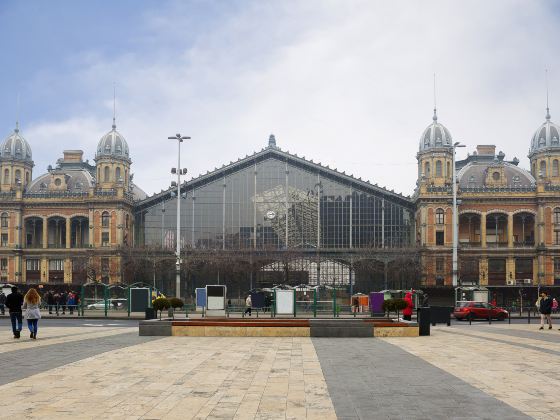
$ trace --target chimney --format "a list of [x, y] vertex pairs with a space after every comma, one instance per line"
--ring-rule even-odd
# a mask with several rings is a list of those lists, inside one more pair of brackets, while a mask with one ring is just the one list
[[495, 150], [496, 146], [494, 145], [477, 145], [476, 150], [477, 148], [477, 154], [480, 155], [491, 156], [495, 156]]
[[81, 150], [64, 150], [63, 153], [63, 162], [66, 163], [72, 162], [81, 163], [82, 161], [83, 151]]

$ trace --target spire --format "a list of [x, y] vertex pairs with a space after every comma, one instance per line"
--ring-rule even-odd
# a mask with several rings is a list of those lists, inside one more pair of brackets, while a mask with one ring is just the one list
[[551, 117], [550, 115], [549, 108], [549, 97], [548, 78], [548, 71], [549, 70], [545, 69], [545, 73], [546, 93], [546, 120], [549, 121]]
[[434, 72], [433, 77], [433, 92], [434, 110], [433, 121], [436, 122], [437, 122], [437, 115], [436, 96], [436, 75]]
[[276, 148], [276, 142], [275, 137], [272, 133], [269, 137], [268, 147]]
[[19, 122], [20, 104], [20, 94], [18, 93], [17, 97], [17, 101], [16, 118], [16, 122], [14, 131], [15, 133], [19, 133]]
[[116, 92], [115, 83], [113, 83], [113, 120], [112, 129], [115, 130], [116, 128]]

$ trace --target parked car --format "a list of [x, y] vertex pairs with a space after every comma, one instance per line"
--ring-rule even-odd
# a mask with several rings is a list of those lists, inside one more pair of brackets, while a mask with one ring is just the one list
[[510, 314], [505, 310], [485, 302], [469, 301], [458, 301], [454, 310], [453, 315], [458, 320], [488, 319], [490, 315], [491, 319], [496, 319], [503, 322]]
[[[119, 309], [126, 308], [127, 301], [128, 300], [123, 298], [121, 299], [110, 299], [108, 302], [108, 309]], [[99, 300], [86, 306], [87, 309], [99, 309], [104, 310], [105, 308], [105, 301], [103, 300]]]

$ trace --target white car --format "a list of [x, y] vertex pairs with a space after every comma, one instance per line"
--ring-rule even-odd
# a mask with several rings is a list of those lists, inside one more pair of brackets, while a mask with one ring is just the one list
[[[108, 301], [107, 309], [121, 309], [125, 307], [127, 303], [127, 299], [112, 299]], [[103, 310], [105, 309], [105, 302], [104, 300], [100, 300], [98, 301], [93, 303], [86, 306], [87, 309], [94, 310], [98, 309]]]

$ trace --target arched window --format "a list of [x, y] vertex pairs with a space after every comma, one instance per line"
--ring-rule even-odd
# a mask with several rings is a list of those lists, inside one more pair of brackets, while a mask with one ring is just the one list
[[127, 183], [128, 181], [128, 173], [126, 169], [125, 168], [125, 173], [124, 182]]
[[439, 160], [437, 160], [436, 163], [436, 177], [441, 177], [442, 175], [442, 162]]
[[533, 163], [532, 168], [533, 176], [537, 177], [535, 176], [537, 176], [536, 171], [536, 163]]
[[430, 163], [428, 162], [426, 162], [425, 165], [424, 175], [427, 177], [431, 176], [430, 175]]
[[126, 214], [125, 221], [125, 228], [128, 229], [129, 227], [129, 216], [130, 215]]
[[451, 169], [451, 165], [450, 162], [447, 162], [447, 169], [446, 176], [448, 177], [452, 177]]
[[107, 228], [110, 226], [110, 216], [109, 212], [106, 211], [102, 213], [102, 227]]
[[4, 174], [4, 183], [6, 184], [10, 183], [10, 178], [9, 169], [5, 169]]
[[439, 207], [436, 211], [436, 224], [444, 224], [444, 210], [440, 208]]
[[105, 182], [109, 182], [110, 178], [110, 170], [108, 166], [107, 165], [104, 169], [104, 180]]
[[559, 176], [559, 163], [557, 159], [553, 160], [552, 172], [552, 176], [557, 177]]
[[20, 181], [21, 183], [21, 172], [18, 168], [15, 172], [15, 180], [16, 182]]
[[121, 168], [119, 167], [117, 167], [115, 171], [115, 179], [117, 182], [122, 181], [121, 176]]
[[0, 223], [2, 228], [8, 228], [9, 226], [9, 217], [8, 213], [5, 212], [1, 214], [0, 218], [1, 222]]
[[539, 176], [547, 177], [546, 168], [546, 163], [545, 161], [541, 161], [540, 164], [539, 173], [540, 171]]
[[26, 179], [25, 181], [27, 186], [29, 184], [30, 180], [30, 173], [28, 172], [26, 172]]
[[556, 225], [560, 225], [560, 207], [559, 209], [558, 207], [554, 209], [554, 224]]

